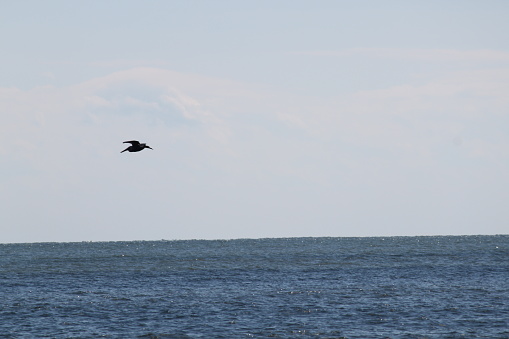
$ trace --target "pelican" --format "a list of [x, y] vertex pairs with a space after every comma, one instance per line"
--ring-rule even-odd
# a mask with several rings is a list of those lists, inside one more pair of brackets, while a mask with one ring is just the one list
[[152, 148], [144, 143], [140, 143], [139, 141], [134, 140], [130, 141], [126, 141], [122, 143], [130, 143], [131, 145], [121, 152], [119, 153], [122, 153], [126, 151], [133, 152], [137, 152], [142, 150], [146, 148], [152, 149]]

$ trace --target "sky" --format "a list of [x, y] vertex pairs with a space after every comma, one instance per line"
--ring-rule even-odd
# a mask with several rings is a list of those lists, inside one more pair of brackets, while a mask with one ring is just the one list
[[[0, 1], [0, 243], [297, 237], [319, 237], [508, 234], [509, 221], [509, 1], [377, 1], [263, 1], [129, 1], [15, 1]], [[127, 146], [121, 142], [135, 139], [153, 147], [138, 153], [119, 153]]]

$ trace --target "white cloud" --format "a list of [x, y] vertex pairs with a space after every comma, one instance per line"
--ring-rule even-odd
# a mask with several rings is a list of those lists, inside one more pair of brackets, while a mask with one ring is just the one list
[[[496, 128], [508, 120], [509, 98], [504, 94], [509, 92], [509, 69], [481, 71], [464, 71], [452, 73], [420, 85], [403, 85], [374, 90], [362, 91], [336, 97], [316, 107], [297, 108], [292, 115], [287, 112], [285, 121], [306, 128], [318, 137], [342, 140], [352, 145], [370, 147], [391, 152], [397, 150], [429, 156], [459, 135], [466, 140], [470, 138], [479, 138], [485, 140], [484, 149], [488, 148], [499, 149], [499, 143], [509, 141], [502, 128]], [[479, 123], [487, 121], [492, 125], [488, 133], [478, 132]], [[495, 151], [482, 153], [495, 155]], [[498, 141], [493, 140], [494, 135], [498, 135]], [[463, 146], [468, 148], [472, 144], [468, 143]], [[470, 150], [471, 154], [482, 154]]]

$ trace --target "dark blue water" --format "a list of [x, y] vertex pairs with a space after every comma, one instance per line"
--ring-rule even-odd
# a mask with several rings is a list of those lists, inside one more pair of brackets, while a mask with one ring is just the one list
[[49, 337], [172, 338], [290, 338], [305, 337], [330, 338], [509, 338], [509, 236], [463, 236], [455, 237], [323, 238], [262, 239], [258, 240], [65, 243], [9, 244], [0, 245], [0, 337], [13, 338]]

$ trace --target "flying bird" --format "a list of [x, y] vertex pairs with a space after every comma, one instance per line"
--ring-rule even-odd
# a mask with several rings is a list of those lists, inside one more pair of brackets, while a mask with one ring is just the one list
[[142, 150], [146, 148], [152, 149], [152, 148], [144, 143], [140, 143], [139, 141], [134, 140], [130, 141], [126, 141], [122, 143], [130, 143], [131, 145], [121, 152], [119, 153], [122, 153], [126, 151], [133, 152], [137, 152]]

